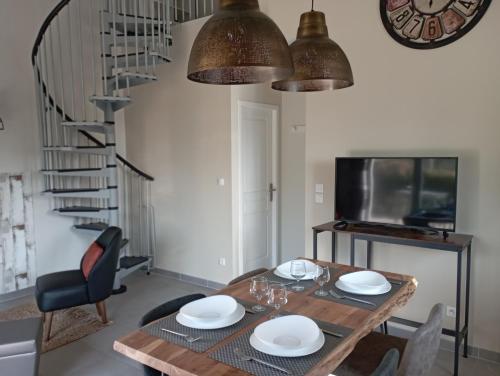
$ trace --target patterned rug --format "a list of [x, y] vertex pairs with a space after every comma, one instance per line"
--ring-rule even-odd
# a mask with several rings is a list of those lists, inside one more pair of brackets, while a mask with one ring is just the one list
[[[103, 324], [96, 313], [79, 307], [54, 312], [54, 314], [51, 332], [51, 337], [49, 341], [42, 344], [42, 353], [44, 353], [78, 340], [91, 334], [95, 333], [112, 323]], [[35, 302], [21, 305], [0, 312], [0, 321], [17, 320], [35, 317], [42, 317]], [[44, 326], [44, 331], [47, 329]]]

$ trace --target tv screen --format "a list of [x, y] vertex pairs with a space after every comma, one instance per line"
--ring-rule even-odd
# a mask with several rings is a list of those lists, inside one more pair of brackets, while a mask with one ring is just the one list
[[456, 211], [458, 158], [336, 158], [335, 206], [335, 219], [351, 222], [360, 222], [407, 226], [450, 231], [455, 231]]

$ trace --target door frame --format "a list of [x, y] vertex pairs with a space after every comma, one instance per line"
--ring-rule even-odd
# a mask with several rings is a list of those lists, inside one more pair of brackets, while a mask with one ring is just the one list
[[279, 106], [254, 102], [238, 100], [236, 110], [237, 112], [235, 121], [232, 122], [231, 143], [232, 198], [232, 221], [233, 255], [233, 277], [240, 276], [243, 272], [244, 265], [243, 248], [243, 233], [242, 208], [242, 170], [241, 163], [242, 161], [241, 150], [242, 108], [259, 109], [271, 110], [272, 112], [272, 174], [272, 182], [277, 189], [272, 204], [272, 261], [273, 265], [277, 265], [278, 255], [278, 203], [280, 195], [279, 183], [278, 179], [279, 155]]

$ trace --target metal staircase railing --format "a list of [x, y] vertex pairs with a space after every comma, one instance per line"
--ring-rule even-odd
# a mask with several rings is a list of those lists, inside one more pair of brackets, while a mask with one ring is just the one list
[[156, 81], [157, 66], [170, 61], [171, 33], [173, 25], [209, 15], [214, 11], [214, 0], [62, 0], [47, 17], [36, 38], [32, 53], [32, 62], [35, 75], [45, 192], [51, 199], [51, 208], [57, 214], [74, 217], [74, 228], [79, 231], [102, 232], [109, 224], [122, 227], [126, 238], [114, 288], [119, 290], [123, 276], [141, 267], [151, 268], [155, 251], [154, 209], [151, 200], [151, 183], [154, 179], [132, 164], [116, 152], [115, 129], [115, 112], [131, 103], [131, 87]]

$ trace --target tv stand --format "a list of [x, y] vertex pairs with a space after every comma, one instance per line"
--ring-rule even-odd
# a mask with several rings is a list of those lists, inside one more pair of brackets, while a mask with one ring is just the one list
[[[401, 233], [403, 234], [407, 232], [424, 235], [439, 235], [439, 230], [436, 230], [423, 228], [407, 226], [400, 226], [388, 224], [381, 224], [365, 222], [350, 222], [343, 220], [334, 222], [333, 226], [339, 230], [345, 230], [349, 226], [354, 229], [360, 229], [358, 230], [369, 229], [377, 229], [386, 232]], [[449, 233], [445, 230], [443, 232], [443, 236], [446, 240], [449, 236]]]
[[[443, 334], [455, 337], [454, 375], [458, 376], [460, 346], [464, 341], [464, 358], [468, 355], [469, 316], [471, 260], [472, 242], [474, 236], [454, 233], [449, 233], [445, 229], [441, 234], [437, 231], [422, 231], [420, 229], [380, 225], [331, 222], [313, 227], [313, 258], [318, 259], [318, 234], [329, 231], [332, 235], [331, 256], [332, 262], [336, 262], [337, 234], [345, 234], [350, 236], [350, 264], [355, 267], [355, 240], [362, 240], [367, 242], [367, 250], [366, 267], [370, 270], [372, 263], [373, 243], [375, 242], [425, 248], [434, 250], [451, 252], [456, 254], [456, 316], [454, 329], [443, 329]], [[463, 326], [461, 326], [462, 292], [462, 261], [464, 252], [466, 254], [465, 309]], [[390, 321], [414, 327], [419, 327], [421, 323], [400, 318], [392, 317]]]

